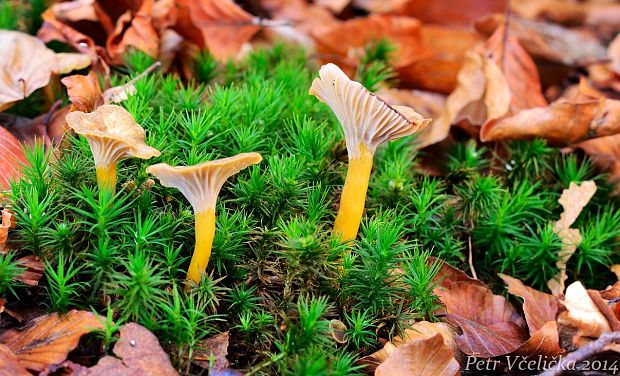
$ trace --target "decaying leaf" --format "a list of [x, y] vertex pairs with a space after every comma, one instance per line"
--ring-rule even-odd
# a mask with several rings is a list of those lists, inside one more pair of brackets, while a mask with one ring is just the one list
[[194, 353], [193, 362], [203, 368], [213, 370], [226, 370], [230, 365], [226, 357], [228, 355], [229, 337], [229, 332], [227, 331], [218, 334], [203, 341]]
[[[553, 23], [529, 20], [515, 16], [511, 16], [509, 24], [509, 33], [517, 38], [526, 51], [531, 55], [567, 65], [582, 65], [605, 59], [607, 52], [604, 46], [592, 35], [584, 31], [569, 29]], [[505, 23], [504, 15], [500, 14], [495, 14], [476, 21], [476, 29], [485, 34], [490, 35], [499, 27]]]
[[7, 130], [4, 127], [0, 126], [0, 191], [9, 190], [10, 188], [10, 181], [19, 177], [19, 170], [20, 164], [24, 164], [27, 162], [19, 141]]
[[0, 376], [32, 376], [19, 362], [18, 358], [13, 353], [10, 348], [4, 345], [0, 344]]
[[47, 48], [41, 40], [27, 34], [15, 31], [0, 30], [0, 52], [3, 57], [0, 61], [0, 72], [2, 72], [2, 84], [0, 88], [0, 111], [10, 107], [14, 102], [24, 99], [36, 90], [47, 85], [50, 80], [52, 73], [67, 73], [73, 70], [85, 68], [90, 65], [90, 59], [87, 55], [75, 54], [58, 54]]
[[445, 345], [443, 338], [439, 333], [427, 338], [416, 339], [405, 343], [389, 355], [390, 356], [376, 368], [375, 376], [407, 375], [432, 376], [447, 376], [458, 375], [460, 367], [449, 347]]
[[139, 375], [168, 376], [179, 375], [171, 364], [167, 355], [162, 349], [157, 339], [153, 334], [143, 327], [135, 323], [124, 324], [120, 329], [120, 337], [114, 346], [113, 352], [117, 357], [107, 356], [99, 360], [97, 364], [89, 369], [88, 376], [101, 376], [113, 374], [118, 375]]
[[157, 57], [159, 52], [159, 36], [153, 25], [152, 15], [154, 4], [154, 0], [143, 0], [139, 10], [134, 14], [129, 10], [124, 13], [116, 22], [116, 26], [113, 33], [109, 35], [107, 42], [107, 51], [114, 62], [122, 63], [121, 55], [127, 51], [131, 47], [144, 52], [153, 57]]
[[18, 329], [10, 329], [0, 335], [0, 343], [5, 345], [17, 356], [20, 366], [35, 371], [42, 371], [50, 365], [59, 363], [66, 359], [67, 354], [77, 346], [81, 336], [97, 329], [102, 329], [102, 324], [92, 312], [73, 310], [62, 316], [56, 313], [38, 317], [28, 322], [25, 327]]
[[559, 335], [556, 320], [559, 305], [558, 300], [555, 296], [544, 293], [524, 285], [520, 280], [506, 275], [500, 274], [500, 276], [508, 286], [508, 291], [512, 294], [519, 296], [523, 299], [523, 310], [528, 327], [530, 337], [527, 342], [518, 348], [514, 353], [529, 356], [534, 354], [547, 355], [554, 355], [562, 353], [559, 342]]
[[524, 110], [511, 117], [504, 119], [491, 127], [483, 127], [480, 134], [481, 140], [490, 141], [532, 139], [538, 137], [546, 139], [552, 143], [569, 144], [584, 140], [589, 137], [598, 137], [612, 135], [620, 131], [620, 101], [604, 98], [574, 100], [562, 98], [548, 106]]
[[[486, 129], [493, 127], [496, 122], [505, 117], [518, 113], [524, 109], [547, 105], [541, 93], [541, 87], [535, 64], [516, 39], [510, 35], [506, 35], [504, 26], [502, 24], [482, 47], [466, 54], [464, 64], [458, 76], [458, 86], [446, 99], [446, 109], [429, 130], [429, 134], [424, 136], [425, 142], [422, 147], [441, 141], [447, 137], [451, 124], [466, 121], [465, 129], [474, 137], [481, 131], [481, 138]], [[481, 125], [483, 130], [479, 131]]]
[[391, 342], [387, 342], [383, 348], [368, 356], [363, 357], [359, 361], [360, 364], [365, 364], [367, 373], [375, 370], [379, 364], [383, 362], [400, 346], [408, 342], [419, 340], [424, 340], [434, 336], [440, 334], [444, 341], [444, 345], [450, 349], [454, 357], [458, 360], [462, 359], [462, 354], [458, 348], [455, 340], [456, 332], [454, 328], [447, 323], [439, 322], [433, 323], [424, 321], [414, 323], [411, 328], [405, 329], [403, 336], [395, 336]]
[[22, 283], [28, 286], [37, 286], [39, 281], [42, 277], [45, 269], [43, 264], [38, 256], [33, 255], [29, 255], [18, 259], [17, 261], [24, 270], [16, 279]]
[[561, 214], [560, 218], [554, 225], [554, 231], [561, 239], [563, 246], [558, 256], [558, 260], [556, 264], [560, 272], [557, 276], [548, 282], [547, 285], [554, 295], [561, 295], [564, 291], [564, 284], [567, 278], [566, 271], [567, 264], [582, 239], [579, 230], [570, 228], [586, 205], [594, 195], [597, 189], [596, 184], [592, 181], [585, 181], [580, 186], [571, 181], [568, 189], [564, 189], [559, 201], [564, 210]]
[[607, 320], [597, 307], [582, 284], [578, 280], [567, 287], [564, 300], [562, 302], [567, 311], [562, 312], [558, 318], [558, 322], [562, 324], [566, 324], [574, 327], [578, 329], [578, 336], [593, 337], [595, 338], [601, 335], [602, 333], [611, 331], [611, 328]]
[[351, 1], [352, 0], [316, 0], [315, 3], [320, 6], [330, 10], [331, 11], [336, 14], [340, 13], [348, 6]]
[[[190, 17], [195, 27], [200, 31], [202, 39], [212, 55], [218, 60], [225, 61], [232, 58], [236, 58], [245, 43], [247, 43], [261, 28], [257, 19], [250, 14], [246, 12], [231, 0], [178, 0], [179, 7], [186, 7]], [[179, 31], [179, 33], [185, 37], [185, 32]]]
[[87, 75], [74, 75], [65, 77], [60, 81], [67, 87], [67, 93], [72, 104], [71, 109], [73, 111], [92, 112], [99, 106], [103, 104], [102, 92], [99, 81], [96, 74], [92, 71]]

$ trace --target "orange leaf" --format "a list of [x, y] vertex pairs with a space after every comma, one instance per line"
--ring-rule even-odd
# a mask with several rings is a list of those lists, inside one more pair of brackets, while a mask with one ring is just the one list
[[404, 344], [394, 351], [390, 355], [382, 364], [377, 367], [375, 374], [377, 376], [406, 375], [429, 376], [450, 376], [459, 374], [459, 363], [455, 360], [452, 352], [449, 347], [445, 345], [443, 338], [440, 334], [436, 334], [428, 338], [414, 340]]
[[19, 364], [19, 361], [11, 349], [4, 345], [0, 344], [0, 376], [32, 376], [23, 366]]
[[21, 163], [25, 163], [27, 162], [20, 145], [17, 139], [7, 130], [0, 125], [0, 191], [10, 189], [10, 181], [19, 177], [19, 167]]
[[90, 112], [94, 111], [99, 106], [103, 104], [102, 93], [97, 75], [92, 71], [87, 75], [75, 75], [64, 77], [61, 81], [67, 88], [67, 93], [72, 104], [71, 110], [75, 111]]
[[81, 336], [94, 330], [104, 328], [93, 312], [72, 310], [63, 316], [55, 313], [38, 317], [30, 321], [25, 327], [18, 329], [10, 329], [0, 335], [0, 343], [4, 344], [16, 355], [21, 366], [34, 371], [42, 371], [50, 365], [59, 363], [66, 359], [67, 354], [76, 347]]
[[339, 63], [340, 67], [343, 62], [353, 67], [357, 65], [366, 45], [370, 42], [385, 38], [391, 41], [397, 47], [393, 59], [394, 66], [398, 68], [408, 65], [423, 53], [422, 49], [420, 23], [413, 18], [375, 15], [362, 18], [356, 18], [327, 27], [312, 34], [317, 44], [317, 52], [323, 56], [327, 61]]
[[530, 333], [531, 334], [539, 330], [549, 321], [555, 321], [558, 310], [558, 301], [555, 296], [541, 292], [525, 285], [518, 279], [503, 274], [499, 274], [500, 278], [507, 284], [509, 293], [519, 296], [524, 300], [523, 309]]
[[29, 286], [37, 286], [39, 281], [42, 277], [44, 272], [44, 266], [41, 261], [39, 257], [34, 255], [30, 255], [21, 258], [17, 260], [21, 267], [25, 268], [24, 272], [15, 278], [17, 280]]
[[144, 0], [139, 9], [135, 14], [128, 10], [117, 20], [115, 29], [109, 36], [106, 44], [108, 53], [114, 62], [118, 63], [122, 63], [121, 55], [123, 54], [131, 47], [144, 52], [153, 57], [157, 57], [159, 50], [159, 36], [153, 26], [152, 22], [153, 0]]
[[256, 19], [250, 14], [246, 12], [231, 0], [179, 0], [178, 4], [181, 8], [185, 7], [189, 12], [189, 16], [195, 27], [201, 32], [203, 40], [210, 52], [216, 59], [224, 61], [237, 57], [244, 44], [248, 42], [261, 28], [257, 23]]

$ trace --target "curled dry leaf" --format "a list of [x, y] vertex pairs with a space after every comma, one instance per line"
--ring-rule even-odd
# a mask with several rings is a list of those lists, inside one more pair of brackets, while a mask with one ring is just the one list
[[115, 29], [109, 36], [107, 40], [107, 52], [114, 63], [122, 63], [122, 55], [131, 47], [144, 52], [153, 57], [157, 57], [159, 50], [159, 36], [153, 25], [152, 15], [154, 4], [154, 0], [143, 0], [139, 9], [134, 15], [129, 9], [117, 20]]
[[585, 181], [580, 186], [571, 181], [569, 188], [563, 190], [561, 197], [558, 201], [563, 208], [560, 218], [554, 225], [554, 231], [560, 238], [563, 244], [556, 263], [560, 273], [553, 279], [548, 281], [547, 285], [554, 295], [561, 295], [564, 291], [564, 284], [567, 278], [566, 271], [567, 264], [582, 239], [579, 230], [570, 228], [577, 218], [583, 209], [594, 195], [597, 189], [596, 184], [592, 181]]
[[405, 329], [403, 336], [395, 336], [391, 342], [387, 342], [382, 349], [368, 356], [363, 357], [359, 361], [360, 364], [365, 364], [367, 373], [375, 370], [377, 366], [386, 360], [390, 354], [394, 352], [397, 348], [406, 343], [411, 341], [422, 340], [435, 336], [436, 334], [440, 334], [444, 341], [444, 345], [451, 349], [454, 357], [458, 360], [462, 359], [462, 354], [458, 348], [455, 339], [456, 333], [454, 328], [448, 324], [441, 322], [433, 323], [424, 321], [414, 323], [410, 329]]
[[530, 356], [534, 354], [547, 355], [555, 355], [563, 352], [559, 344], [559, 335], [556, 320], [559, 302], [555, 296], [538, 291], [525, 285], [519, 280], [506, 275], [500, 274], [500, 276], [508, 286], [508, 291], [512, 294], [519, 296], [523, 299], [523, 310], [528, 327], [530, 339], [516, 350], [515, 353]]
[[16, 356], [21, 366], [34, 371], [41, 371], [53, 364], [59, 363], [66, 359], [67, 354], [76, 347], [82, 335], [103, 328], [99, 319], [91, 312], [73, 310], [62, 316], [56, 313], [38, 317], [28, 322], [25, 327], [18, 329], [10, 329], [0, 335], [0, 342], [8, 347]]
[[6, 190], [10, 190], [10, 181], [19, 177], [19, 168], [20, 164], [24, 164], [27, 162], [19, 141], [7, 130], [4, 127], [0, 126], [0, 191]]
[[[553, 23], [529, 20], [515, 16], [511, 16], [509, 24], [509, 33], [515, 37], [530, 55], [567, 65], [581, 65], [605, 59], [607, 52], [605, 48], [596, 37], [584, 31], [569, 29]], [[491, 35], [497, 28], [504, 24], [505, 20], [503, 14], [493, 14], [476, 21], [475, 25], [477, 30], [487, 35]]]
[[103, 358], [93, 367], [89, 368], [88, 376], [101, 376], [113, 374], [118, 375], [137, 375], [168, 376], [179, 375], [171, 364], [167, 355], [162, 349], [157, 339], [153, 334], [143, 327], [135, 323], [130, 323], [120, 327], [120, 337], [114, 346], [113, 352], [117, 357], [107, 356]]
[[32, 376], [23, 366], [19, 364], [19, 360], [7, 346], [0, 344], [0, 376]]
[[[261, 28], [257, 19], [245, 11], [231, 0], [179, 0], [178, 4], [181, 8], [185, 7], [195, 27], [199, 30], [203, 43], [215, 58], [222, 61], [237, 57], [242, 48]], [[183, 37], [192, 32], [189, 28], [177, 30]], [[199, 39], [195, 35], [188, 38], [192, 40]]]
[[96, 74], [91, 70], [88, 75], [75, 75], [64, 77], [61, 81], [63, 85], [67, 88], [67, 93], [72, 104], [71, 109], [73, 111], [92, 112], [99, 106], [103, 104], [102, 92], [99, 81]]
[[345, 324], [341, 321], [336, 319], [332, 319], [329, 324], [329, 331], [333, 339], [338, 343], [343, 344], [347, 342], [346, 333], [347, 328]]
[[449, 347], [445, 345], [443, 338], [440, 334], [436, 334], [430, 337], [419, 339], [407, 342], [391, 353], [389, 357], [381, 364], [376, 368], [375, 376], [407, 375], [432, 376], [449, 376], [458, 375], [460, 367]]
[[348, 6], [351, 1], [352, 0], [316, 0], [315, 3], [320, 6], [325, 8], [336, 14], [340, 13]]
[[90, 60], [86, 55], [76, 54], [58, 54], [47, 48], [41, 40], [27, 34], [15, 31], [0, 30], [0, 52], [3, 57], [0, 61], [0, 70], [2, 74], [2, 84], [0, 88], [0, 111], [10, 107], [14, 102], [24, 99], [36, 90], [47, 85], [50, 81], [52, 73], [66, 73], [72, 70], [85, 68], [90, 64]]
[[513, 35], [506, 35], [504, 24], [498, 28], [484, 45], [480, 48], [467, 52], [464, 64], [458, 76], [458, 87], [447, 97], [445, 110], [425, 137], [425, 146], [441, 141], [447, 137], [451, 125], [465, 120], [464, 128], [475, 137], [482, 125], [481, 138], [486, 129], [490, 128], [499, 120], [528, 108], [543, 106], [547, 104], [541, 93], [541, 87], [536, 67], [533, 61]]
[[523, 309], [530, 335], [539, 330], [549, 321], [555, 321], [558, 310], [558, 300], [555, 296], [541, 292], [525, 285], [518, 279], [503, 274], [499, 274], [500, 278], [507, 284], [509, 293], [520, 297], [524, 300]]
[[514, 116], [504, 119], [493, 125], [483, 127], [480, 134], [481, 140], [485, 141], [519, 140], [540, 137], [553, 143], [570, 144], [592, 137], [608, 136], [620, 132], [620, 101], [606, 98], [580, 99], [569, 99], [561, 98], [548, 106], [523, 110]]
[[194, 363], [203, 368], [211, 370], [210, 372], [217, 370], [224, 370], [228, 368], [230, 364], [226, 357], [228, 355], [229, 337], [229, 332], [227, 331], [218, 334], [205, 340], [200, 343], [199, 347], [195, 350], [193, 360]]
[[578, 333], [577, 337], [583, 336], [588, 337], [598, 337], [603, 333], [611, 331], [611, 328], [607, 320], [597, 307], [581, 282], [577, 281], [567, 287], [565, 297], [562, 303], [566, 307], [566, 311], [562, 312], [558, 318], [558, 323], [565, 325], [569, 325], [578, 329]]

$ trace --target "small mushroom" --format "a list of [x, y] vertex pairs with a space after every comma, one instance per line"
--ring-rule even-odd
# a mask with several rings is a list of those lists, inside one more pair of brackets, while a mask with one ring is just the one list
[[122, 107], [115, 105], [104, 105], [97, 108], [94, 112], [88, 113], [77, 111], [69, 113], [66, 118], [69, 127], [79, 134], [86, 138], [89, 144], [94, 158], [98, 184], [101, 190], [107, 190], [114, 194], [117, 177], [116, 171], [118, 162], [129, 157], [135, 157], [143, 159], [148, 159], [161, 155], [158, 150], [145, 144], [145, 131], [133, 118], [131, 114]]
[[333, 231], [341, 237], [342, 242], [353, 240], [357, 235], [365, 204], [365, 200], [375, 151], [382, 143], [412, 134], [426, 127], [432, 120], [424, 118], [409, 107], [389, 105], [380, 98], [369, 91], [360, 83], [350, 80], [340, 68], [330, 63], [321, 67], [318, 78], [314, 79], [309, 92], [331, 108], [341, 124], [344, 131], [349, 161], [349, 166]]
[[215, 232], [215, 206], [220, 189], [228, 178], [251, 165], [259, 163], [262, 159], [261, 155], [257, 153], [244, 153], [232, 157], [206, 162], [191, 166], [173, 167], [164, 163], [153, 165], [147, 168], [147, 172], [157, 177], [162, 185], [179, 189], [192, 206], [195, 216], [195, 248], [187, 274], [187, 279], [198, 283], [205, 272], [211, 253], [212, 244]]

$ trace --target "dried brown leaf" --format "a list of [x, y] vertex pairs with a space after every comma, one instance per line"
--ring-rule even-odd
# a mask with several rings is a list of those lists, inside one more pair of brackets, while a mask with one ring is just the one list
[[34, 255], [29, 255], [16, 260], [19, 265], [25, 269], [20, 275], [16, 277], [16, 281], [17, 280], [28, 286], [37, 286], [40, 279], [42, 278], [45, 268], [39, 257]]
[[209, 338], [201, 342], [199, 347], [194, 353], [194, 363], [205, 369], [216, 370], [224, 370], [228, 368], [230, 364], [226, 357], [228, 355], [229, 337], [229, 332], [226, 331]]
[[562, 312], [558, 318], [558, 323], [564, 325], [569, 325], [578, 329], [578, 337], [582, 336], [595, 338], [599, 336], [603, 333], [611, 331], [611, 328], [607, 320], [597, 307], [582, 284], [578, 280], [567, 287], [564, 300], [562, 302], [567, 311]]
[[521, 347], [528, 339], [524, 328], [519, 326], [512, 322], [502, 321], [491, 324], [483, 325], [457, 315], [450, 314], [446, 316], [448, 320], [461, 328], [463, 334], [457, 337], [456, 340], [460, 350], [471, 356], [489, 358], [512, 353]]
[[422, 48], [420, 22], [414, 18], [377, 15], [372, 15], [367, 17], [351, 19], [322, 29], [312, 34], [317, 44], [317, 52], [328, 62], [334, 62], [341, 66], [345, 64], [351, 67], [355, 67], [364, 53], [364, 48], [369, 42], [383, 38], [387, 38], [395, 45], [396, 49], [393, 58], [393, 63], [396, 68], [402, 67], [411, 63], [423, 53]]
[[[202, 40], [213, 56], [217, 59], [223, 61], [237, 57], [242, 48], [261, 28], [253, 16], [245, 11], [231, 0], [178, 0], [178, 6], [186, 8], [194, 27], [200, 31]], [[185, 37], [186, 31], [177, 31]], [[193, 40], [200, 39], [193, 35]]]
[[57, 54], [45, 46], [41, 40], [27, 34], [15, 31], [0, 30], [0, 52], [3, 57], [0, 61], [0, 70], [2, 74], [0, 89], [0, 111], [9, 107], [17, 101], [24, 99], [36, 90], [47, 85], [50, 81], [52, 73], [66, 73], [71, 70], [84, 68], [90, 64], [90, 59], [86, 56], [78, 54]]
[[113, 351], [117, 357], [107, 356], [103, 358], [93, 367], [89, 368], [88, 376], [101, 376], [113, 374], [121, 376], [140, 375], [163, 376], [172, 376], [178, 374], [170, 362], [168, 356], [162, 349], [157, 339], [153, 334], [143, 327], [135, 323], [124, 324], [120, 329], [120, 339], [115, 343]]
[[60, 81], [66, 86], [69, 99], [72, 103], [71, 110], [73, 111], [92, 112], [99, 106], [103, 104], [102, 92], [97, 75], [92, 71], [87, 75], [74, 75], [65, 77]]
[[555, 321], [558, 310], [558, 300], [555, 296], [541, 292], [525, 285], [518, 279], [503, 274], [499, 274], [500, 278], [507, 284], [509, 293], [519, 296], [524, 300], [523, 307], [526, 322], [527, 322], [530, 334], [532, 335], [543, 327], [548, 321]]
[[157, 57], [159, 52], [159, 36], [153, 25], [152, 15], [154, 4], [154, 0], [143, 0], [139, 9], [135, 14], [128, 10], [118, 19], [113, 33], [109, 35], [106, 45], [107, 51], [113, 62], [122, 63], [121, 55], [125, 53], [130, 47], [141, 51], [153, 57]]
[[[528, 20], [514, 15], [510, 18], [509, 27], [509, 33], [518, 39], [521, 44], [529, 54], [533, 56], [568, 65], [581, 65], [605, 59], [607, 53], [605, 48], [594, 35], [580, 30], [569, 29], [553, 23]], [[475, 25], [477, 30], [487, 35], [491, 35], [497, 28], [504, 24], [505, 20], [503, 14], [495, 14], [476, 21]]]
[[8, 347], [17, 357], [21, 366], [34, 371], [41, 371], [53, 364], [59, 363], [66, 359], [67, 354], [77, 346], [81, 336], [97, 329], [103, 329], [102, 324], [92, 312], [73, 310], [62, 316], [56, 313], [38, 317], [28, 322], [25, 327], [18, 329], [12, 329], [0, 334], [0, 342]]
[[465, 61], [465, 55], [467, 51], [475, 47], [481, 40], [480, 35], [468, 29], [456, 29], [433, 25], [422, 25], [420, 37], [423, 50], [410, 64], [397, 68], [400, 82], [404, 85], [449, 94], [458, 86], [457, 76]]
[[3, 209], [0, 213], [1, 213], [0, 231], [0, 253], [2, 253], [8, 239], [8, 233], [10, 228], [13, 227], [12, 219], [12, 215], [11, 211], [7, 209]]
[[440, 334], [436, 334], [430, 337], [407, 342], [391, 353], [389, 357], [381, 364], [377, 368], [375, 372], [376, 376], [406, 375], [433, 376], [447, 376], [458, 375], [460, 367], [449, 347], [445, 345], [443, 338]]

